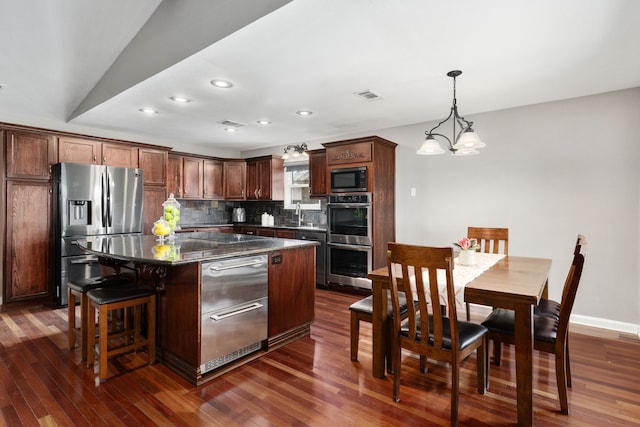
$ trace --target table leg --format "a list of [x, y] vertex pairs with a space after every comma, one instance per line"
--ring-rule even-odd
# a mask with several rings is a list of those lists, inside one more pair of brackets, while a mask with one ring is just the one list
[[373, 307], [372, 320], [372, 372], [375, 378], [385, 378], [385, 362], [387, 358], [386, 351], [387, 346], [385, 337], [386, 331], [385, 327], [387, 311], [387, 300], [386, 291], [380, 281], [372, 280]]
[[517, 304], [515, 307], [515, 332], [516, 369], [517, 401], [518, 426], [525, 427], [533, 425], [533, 396], [532, 389], [533, 383], [532, 379], [533, 369], [533, 306], [529, 304]]

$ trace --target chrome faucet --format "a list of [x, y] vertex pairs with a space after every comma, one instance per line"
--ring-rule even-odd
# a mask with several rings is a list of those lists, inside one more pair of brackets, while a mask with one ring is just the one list
[[298, 227], [300, 227], [302, 222], [302, 213], [301, 209], [300, 204], [299, 202], [296, 203], [296, 207], [295, 214], [297, 215], [298, 221]]

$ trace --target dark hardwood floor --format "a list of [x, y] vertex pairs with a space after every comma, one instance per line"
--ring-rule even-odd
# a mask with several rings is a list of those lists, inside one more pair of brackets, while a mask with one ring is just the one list
[[[405, 353], [399, 403], [392, 402], [392, 378], [376, 379], [371, 376], [371, 325], [362, 324], [359, 362], [351, 363], [349, 356], [349, 304], [361, 297], [317, 290], [316, 319], [310, 336], [265, 355], [200, 387], [194, 387], [160, 363], [121, 373], [121, 369], [142, 364], [145, 357], [122, 357], [110, 367], [111, 378], [105, 383], [96, 386], [93, 372], [81, 363], [78, 350], [70, 352], [66, 347], [66, 311], [37, 308], [0, 314], [0, 425], [13, 426], [132, 426], [269, 426], [396, 426], [448, 425], [450, 394], [450, 369], [444, 365], [431, 366], [427, 375], [418, 373], [418, 359]], [[635, 337], [625, 337], [611, 332], [573, 328], [570, 338], [573, 386], [569, 393], [570, 416], [559, 415], [553, 360], [549, 355], [534, 353], [534, 421], [536, 426], [621, 426], [640, 425], [640, 341]], [[505, 347], [503, 366], [491, 366], [491, 388], [484, 396], [475, 390], [475, 355], [464, 363], [461, 376], [460, 425], [471, 426], [516, 425], [514, 348]]]

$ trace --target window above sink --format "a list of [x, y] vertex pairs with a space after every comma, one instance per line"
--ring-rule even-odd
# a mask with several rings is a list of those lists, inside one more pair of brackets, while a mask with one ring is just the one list
[[309, 180], [309, 171], [308, 160], [303, 162], [285, 162], [284, 169], [284, 184], [285, 188], [284, 197], [284, 209], [296, 209], [298, 202], [300, 205], [300, 209], [307, 210], [321, 210], [321, 204], [320, 200], [315, 200], [310, 198]]

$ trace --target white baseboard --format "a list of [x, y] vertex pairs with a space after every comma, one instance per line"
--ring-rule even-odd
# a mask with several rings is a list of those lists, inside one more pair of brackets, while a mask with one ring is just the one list
[[640, 325], [629, 323], [594, 317], [581, 315], [571, 315], [570, 322], [571, 323], [587, 326], [604, 329], [636, 335], [640, 338]]

